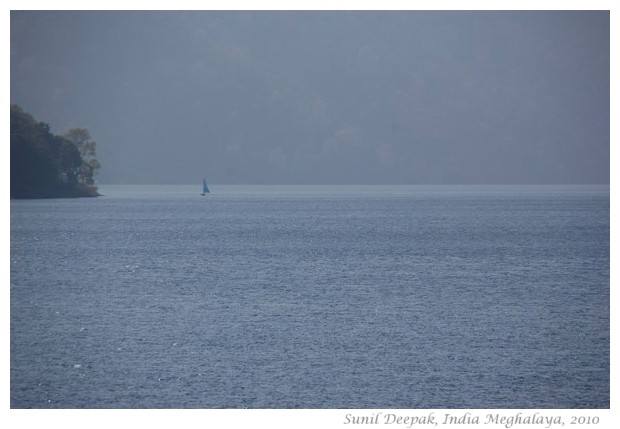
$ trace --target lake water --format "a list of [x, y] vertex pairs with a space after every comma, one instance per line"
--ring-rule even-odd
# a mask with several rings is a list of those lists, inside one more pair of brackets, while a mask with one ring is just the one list
[[212, 186], [212, 195], [200, 197], [198, 186], [100, 186], [101, 199], [11, 200], [10, 339], [11, 407], [23, 408], [609, 408], [610, 227], [609, 186], [456, 187], [362, 186]]

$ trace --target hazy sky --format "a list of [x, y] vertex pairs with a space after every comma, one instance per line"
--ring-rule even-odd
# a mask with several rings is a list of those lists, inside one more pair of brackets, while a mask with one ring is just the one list
[[211, 183], [395, 183], [418, 184], [609, 183], [609, 102], [610, 32], [608, 11], [457, 12], [278, 12], [12, 11], [11, 16], [11, 101], [60, 134], [73, 127], [87, 127], [97, 144], [102, 165], [99, 183], [199, 183], [204, 175]]

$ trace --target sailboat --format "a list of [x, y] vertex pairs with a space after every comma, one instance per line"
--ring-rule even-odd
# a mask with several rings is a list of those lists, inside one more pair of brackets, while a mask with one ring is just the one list
[[210, 192], [206, 181], [203, 177], [203, 193], [202, 191], [201, 195], [204, 196]]

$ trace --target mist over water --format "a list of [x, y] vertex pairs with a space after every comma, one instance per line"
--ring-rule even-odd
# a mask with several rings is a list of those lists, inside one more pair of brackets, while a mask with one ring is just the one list
[[72, 127], [86, 127], [97, 144], [101, 183], [184, 184], [205, 176], [216, 184], [609, 184], [610, 100], [610, 11], [550, 11], [11, 11], [11, 100], [60, 135]]

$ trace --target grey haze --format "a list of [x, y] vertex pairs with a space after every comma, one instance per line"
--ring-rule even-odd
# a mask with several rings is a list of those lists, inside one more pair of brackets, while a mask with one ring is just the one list
[[11, 100], [59, 133], [76, 126], [87, 128], [98, 145], [102, 167], [100, 183], [199, 183], [203, 176], [213, 183], [405, 183], [418, 184], [609, 183], [609, 48], [609, 11], [598, 11], [310, 12], [178, 11], [11, 11]]

